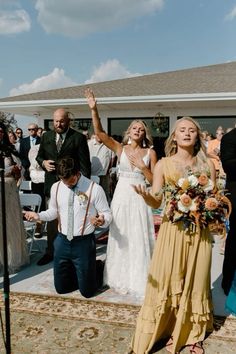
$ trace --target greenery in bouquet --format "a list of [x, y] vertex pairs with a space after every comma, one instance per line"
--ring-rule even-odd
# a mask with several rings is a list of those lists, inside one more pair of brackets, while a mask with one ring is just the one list
[[190, 169], [185, 178], [169, 179], [166, 187], [165, 188], [165, 192], [167, 192], [168, 200], [166, 214], [169, 220], [174, 223], [182, 220], [185, 229], [189, 229], [190, 231], [197, 226], [201, 228], [209, 227], [211, 230], [216, 229], [220, 232], [224, 232], [226, 219], [227, 219], [231, 211], [231, 205], [229, 200], [224, 194], [224, 190], [220, 190], [216, 191], [215, 187], [208, 173], [203, 172], [201, 173], [193, 173]]

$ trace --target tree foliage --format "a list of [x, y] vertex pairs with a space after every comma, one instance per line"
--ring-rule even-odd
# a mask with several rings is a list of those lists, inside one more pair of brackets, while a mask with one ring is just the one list
[[17, 126], [17, 121], [15, 119], [14, 114], [3, 112], [0, 111], [0, 122], [1, 122], [6, 126], [7, 130], [15, 130], [15, 129]]

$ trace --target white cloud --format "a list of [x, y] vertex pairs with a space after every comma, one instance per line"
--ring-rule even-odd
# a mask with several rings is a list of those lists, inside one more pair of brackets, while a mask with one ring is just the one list
[[234, 6], [234, 7], [225, 17], [225, 19], [229, 21], [233, 20], [236, 16], [236, 6]]
[[31, 24], [30, 18], [28, 14], [25, 10], [21, 9], [17, 10], [11, 11], [0, 11], [0, 35], [12, 34], [19, 33], [30, 30]]
[[130, 77], [135, 76], [141, 75], [137, 73], [134, 73], [136, 74], [130, 72], [123, 66], [120, 63], [117, 59], [113, 59], [107, 61], [99, 66], [94, 68], [91, 76], [87, 81], [86, 79], [85, 84], [104, 81]]
[[91, 1], [85, 0], [37, 0], [35, 7], [38, 11], [38, 20], [46, 32], [51, 33], [60, 33], [68, 36], [81, 37], [93, 32], [110, 30], [110, 29], [118, 27], [140, 17], [151, 14], [161, 9], [165, 0], [118, 0], [114, 1], [110, 0]]
[[13, 88], [8, 95], [13, 96], [28, 93], [38, 92], [53, 89], [71, 86], [77, 85], [72, 79], [65, 75], [64, 69], [54, 68], [52, 72], [49, 74], [36, 79], [30, 83], [26, 83], [21, 85], [17, 88]]

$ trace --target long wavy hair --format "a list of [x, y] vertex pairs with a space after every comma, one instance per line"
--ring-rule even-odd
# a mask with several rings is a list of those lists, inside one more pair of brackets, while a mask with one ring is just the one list
[[193, 123], [197, 129], [197, 137], [196, 142], [194, 146], [194, 156], [195, 156], [201, 151], [205, 156], [206, 154], [206, 148], [204, 142], [203, 136], [201, 130], [201, 128], [197, 121], [196, 121], [191, 117], [181, 117], [183, 118], [177, 120], [174, 125], [173, 129], [171, 133], [167, 139], [165, 143], [165, 154], [166, 156], [170, 156], [174, 155], [177, 151], [177, 147], [176, 143], [174, 139], [175, 135], [175, 132], [179, 124], [184, 121], [188, 121]]
[[122, 142], [125, 145], [129, 144], [128, 143], [130, 131], [133, 125], [137, 123], [142, 124], [144, 128], [145, 132], [144, 139], [143, 138], [143, 143], [142, 147], [146, 147], [149, 148], [153, 145], [153, 141], [149, 129], [144, 121], [142, 120], [136, 119], [138, 120], [133, 120], [127, 129], [124, 133], [124, 136]]

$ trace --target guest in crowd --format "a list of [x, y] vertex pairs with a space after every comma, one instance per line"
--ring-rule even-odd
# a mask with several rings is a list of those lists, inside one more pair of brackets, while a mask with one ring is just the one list
[[53, 184], [51, 191], [51, 196], [48, 209], [38, 214], [31, 212], [26, 212], [25, 215], [28, 220], [38, 220], [49, 221], [59, 218], [59, 231], [54, 242], [54, 283], [57, 292], [61, 294], [68, 293], [78, 289], [84, 297], [92, 297], [101, 283], [101, 281], [96, 275], [96, 246], [94, 232], [96, 226], [107, 228], [111, 221], [111, 213], [102, 187], [91, 181], [80, 173], [78, 161], [71, 158], [63, 158], [58, 162], [57, 171], [60, 181]]
[[21, 162], [19, 158], [19, 155], [16, 150], [14, 144], [11, 143], [9, 139], [9, 133], [7, 133], [7, 130], [5, 126], [1, 121], [0, 123], [0, 151], [2, 154], [4, 161], [4, 171], [5, 177], [13, 177], [17, 183], [20, 178], [21, 178], [21, 168], [22, 170]]
[[[71, 128], [70, 127], [70, 113], [63, 108], [60, 108], [55, 110], [53, 116], [53, 120], [54, 130], [46, 132], [42, 136], [38, 154], [36, 159], [39, 164], [45, 171], [45, 181], [44, 192], [47, 199], [50, 199], [50, 191], [53, 184], [58, 180], [56, 172], [56, 165], [59, 159], [68, 155], [78, 161], [81, 173], [86, 177], [90, 177], [91, 172], [91, 168], [88, 145], [85, 136]], [[57, 222], [55, 220], [47, 223], [47, 247], [45, 255], [38, 261], [38, 265], [44, 265], [53, 260], [53, 242], [57, 233]]]
[[5, 125], [1, 122], [0, 123], [0, 151], [3, 155], [4, 161], [4, 172], [6, 177], [13, 177], [17, 182], [21, 175], [21, 162], [18, 156], [19, 156], [16, 150], [15, 149], [14, 144], [12, 144], [9, 138], [9, 134], [6, 129]]
[[224, 131], [222, 127], [218, 127], [216, 131], [216, 138], [214, 139], [209, 141], [207, 147], [207, 152], [208, 156], [212, 161], [215, 167], [217, 176], [221, 173], [222, 169], [220, 157], [221, 144], [221, 140], [224, 134]]
[[94, 176], [98, 176], [99, 178], [99, 183], [103, 188], [105, 192], [108, 201], [110, 204], [111, 199], [110, 194], [110, 179], [109, 170], [112, 165], [114, 153], [105, 145], [104, 145], [96, 134], [93, 134], [90, 140], [88, 140], [88, 145], [90, 154], [91, 166], [91, 175]]
[[207, 149], [209, 138], [208, 140], [209, 133], [206, 129], [205, 131], [202, 131], [202, 138], [205, 146]]
[[16, 139], [15, 147], [18, 153], [19, 151], [20, 153], [20, 142], [23, 137], [23, 133], [22, 129], [18, 127], [18, 129], [17, 127], [15, 131]]
[[[6, 128], [4, 124], [0, 121], [0, 142], [1, 168], [4, 168], [4, 179], [6, 207], [6, 224], [7, 238], [8, 260], [9, 272], [13, 273], [19, 270], [21, 266], [26, 265], [29, 261], [27, 246], [20, 203], [19, 199], [19, 195], [16, 182], [21, 178], [21, 167], [19, 159], [16, 155], [16, 152], [9, 140]], [[3, 267], [4, 261], [3, 250], [2, 221], [0, 223], [0, 274]], [[1, 186], [0, 182], [0, 195], [2, 195]], [[2, 213], [2, 207], [0, 213]]]
[[85, 92], [92, 117], [93, 125], [95, 134], [99, 137], [100, 141], [118, 156], [119, 164], [119, 178], [111, 204], [113, 219], [109, 229], [109, 233], [106, 259], [104, 275], [104, 284], [108, 285], [116, 291], [120, 293], [131, 293], [135, 296], [140, 297], [144, 297], [144, 289], [147, 278], [148, 268], [155, 240], [154, 228], [151, 208], [146, 206], [142, 198], [135, 193], [132, 187], [133, 184], [139, 184], [152, 183], [153, 176], [152, 172], [157, 160], [155, 151], [151, 149], [152, 141], [146, 124], [140, 120], [135, 120], [131, 123], [126, 132], [122, 143], [115, 140], [106, 133], [104, 131], [99, 118], [97, 107], [96, 100], [92, 91], [89, 89]]
[[37, 133], [37, 137], [38, 135], [41, 139], [41, 137], [45, 131], [42, 127], [38, 127]]
[[8, 133], [9, 140], [11, 144], [15, 146], [16, 142], [17, 142], [17, 138], [15, 133], [14, 133], [11, 129]]
[[223, 272], [222, 287], [226, 295], [228, 295], [233, 279], [236, 268], [236, 128], [235, 128], [223, 136], [221, 143], [221, 159], [224, 170], [226, 174], [226, 191], [229, 192], [229, 198], [232, 204], [232, 210], [229, 222], [230, 228], [226, 240], [224, 259], [223, 268]]
[[[31, 147], [28, 157], [29, 157], [30, 165], [29, 169], [30, 173], [31, 185], [32, 193], [39, 194], [41, 197], [42, 203], [41, 201], [40, 211], [42, 211], [46, 209], [46, 201], [44, 191], [45, 176], [45, 172], [36, 160], [37, 155], [39, 150], [40, 144], [38, 144]], [[41, 238], [43, 235], [43, 231], [45, 227], [44, 223], [38, 223], [37, 226], [35, 234], [36, 239], [37, 238]]]
[[21, 140], [23, 137], [23, 130], [21, 128], [18, 127], [15, 129], [15, 133], [17, 138], [17, 142]]
[[44, 189], [45, 177], [45, 173], [44, 169], [40, 166], [36, 160], [37, 155], [39, 150], [40, 144], [39, 144], [32, 146], [29, 151], [28, 157], [30, 162], [30, 167], [29, 167], [32, 190], [33, 193], [38, 194], [41, 196], [42, 200], [41, 206], [41, 210], [45, 210], [46, 208], [45, 198]]
[[28, 156], [29, 151], [32, 146], [40, 143], [40, 137], [37, 136], [37, 132], [38, 128], [37, 124], [33, 123], [29, 124], [28, 127], [29, 137], [23, 138], [20, 142], [20, 151], [19, 151], [22, 164], [24, 168], [24, 176], [25, 180], [30, 180], [30, 171], [29, 173], [30, 162]]
[[[202, 346], [206, 333], [212, 330], [213, 320], [210, 284], [210, 275], [212, 243], [209, 227], [202, 227], [198, 214], [198, 209], [194, 209], [187, 194], [190, 185], [192, 198], [198, 193], [200, 183], [213, 192], [215, 180], [215, 171], [213, 163], [204, 155], [205, 147], [202, 139], [199, 125], [190, 117], [184, 117], [175, 123], [174, 129], [167, 140], [165, 148], [166, 157], [161, 159], [156, 165], [154, 171], [152, 190], [148, 191], [142, 186], [134, 186], [135, 190], [145, 201], [150, 207], [159, 208], [164, 194], [166, 203], [162, 222], [155, 246], [149, 272], [144, 303], [138, 317], [135, 334], [132, 343], [132, 353], [139, 354], [149, 353], [156, 342], [162, 340], [166, 342], [166, 349], [171, 353], [177, 353], [185, 346], [189, 346], [190, 353], [203, 354], [204, 350]], [[185, 192], [184, 199], [180, 198], [178, 203], [174, 203], [174, 198], [179, 195], [176, 191], [182, 188]], [[191, 219], [186, 219], [186, 213], [190, 214], [191, 210], [196, 210], [191, 215]]]

